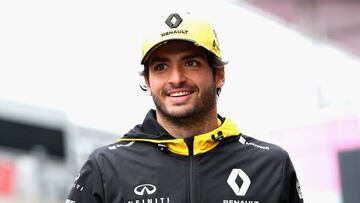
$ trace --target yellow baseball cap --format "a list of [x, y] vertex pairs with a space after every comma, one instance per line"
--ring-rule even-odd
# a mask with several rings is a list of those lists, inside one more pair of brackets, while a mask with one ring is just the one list
[[200, 46], [204, 48], [212, 53], [216, 56], [221, 59], [221, 55], [219, 43], [215, 31], [211, 25], [207, 20], [194, 16], [189, 13], [172, 13], [166, 16], [162, 16], [160, 19], [160, 22], [155, 22], [149, 29], [145, 31], [143, 38], [142, 45], [142, 57], [141, 64], [145, 64], [149, 56], [156, 48], [170, 40], [182, 40], [191, 42], [195, 45]]

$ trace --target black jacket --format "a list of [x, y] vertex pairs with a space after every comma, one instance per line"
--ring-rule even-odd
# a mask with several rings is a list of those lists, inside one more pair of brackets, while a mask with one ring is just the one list
[[156, 122], [155, 111], [151, 110], [147, 115], [143, 123], [138, 125], [116, 143], [99, 149], [92, 153], [82, 168], [73, 186], [66, 202], [71, 203], [299, 203], [303, 202], [300, 187], [292, 164], [287, 152], [276, 145], [263, 142], [241, 134], [234, 123], [229, 119], [219, 117], [219, 127], [208, 133], [183, 139], [175, 139], [171, 136]]

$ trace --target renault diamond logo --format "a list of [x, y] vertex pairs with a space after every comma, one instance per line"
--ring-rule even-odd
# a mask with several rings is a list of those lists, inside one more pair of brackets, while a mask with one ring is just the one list
[[[244, 196], [246, 193], [251, 183], [251, 181], [244, 171], [240, 169], [233, 169], [230, 174], [227, 180], [227, 182], [237, 196]], [[240, 188], [236, 182], [236, 180], [239, 176], [241, 178], [243, 182]]]
[[178, 27], [181, 23], [183, 19], [178, 15], [180, 14], [174, 13], [172, 14], [170, 14], [168, 18], [167, 18], [165, 22], [170, 28], [174, 28]]
[[138, 185], [138, 186], [134, 188], [134, 193], [138, 195], [143, 196], [145, 194], [149, 195], [155, 193], [156, 191], [156, 187], [154, 185], [150, 184], [141, 184], [143, 185]]

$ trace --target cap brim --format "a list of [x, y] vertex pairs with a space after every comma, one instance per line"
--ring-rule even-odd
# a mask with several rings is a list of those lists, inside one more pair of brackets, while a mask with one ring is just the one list
[[[198, 46], [197, 43], [192, 40], [188, 39], [180, 38], [175, 38], [171, 39], [167, 39], [162, 41], [158, 43], [153, 46], [149, 50], [144, 56], [141, 61], [141, 64], [144, 65], [147, 61], [149, 57], [156, 49], [170, 41], [183, 41], [192, 43], [194, 46]], [[203, 47], [202, 45], [201, 47]]]

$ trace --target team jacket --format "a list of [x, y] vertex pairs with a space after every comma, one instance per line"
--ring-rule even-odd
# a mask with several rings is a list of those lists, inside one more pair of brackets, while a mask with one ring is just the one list
[[230, 119], [219, 117], [219, 127], [211, 132], [182, 139], [175, 139], [171, 136], [157, 123], [153, 109], [147, 115], [143, 123], [138, 125], [114, 144], [100, 148], [94, 151], [81, 169], [72, 187], [66, 203], [303, 203], [302, 195], [294, 168], [287, 152], [278, 146], [257, 140], [251, 137], [242, 135], [236, 126]]

